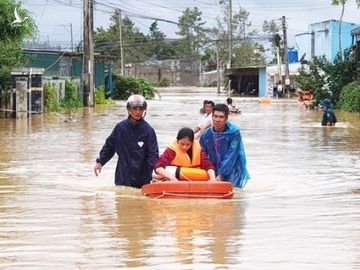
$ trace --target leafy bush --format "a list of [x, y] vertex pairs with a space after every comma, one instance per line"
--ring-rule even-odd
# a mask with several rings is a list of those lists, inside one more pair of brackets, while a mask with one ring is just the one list
[[343, 87], [350, 83], [354, 81], [354, 76], [356, 72], [356, 67], [355, 62], [349, 57], [349, 53], [350, 52], [346, 51], [344, 60], [342, 59], [340, 54], [338, 54], [334, 61], [332, 65], [328, 65], [326, 72], [328, 76], [328, 81], [329, 89], [331, 89], [331, 99], [335, 104], [339, 101], [341, 93]]
[[113, 96], [114, 94], [114, 99], [127, 99], [130, 95], [135, 94], [139, 94], [143, 95], [146, 99], [150, 99], [154, 97], [155, 95], [155, 90], [148, 81], [143, 78], [128, 77], [124, 77], [115, 75], [113, 75], [113, 81], [114, 89]]
[[139, 94], [143, 95], [146, 99], [152, 99], [154, 97], [155, 93], [156, 90], [153, 88], [150, 82], [143, 78], [138, 78], [137, 81], [138, 81], [138, 85], [140, 92]]
[[102, 85], [98, 87], [95, 92], [95, 103], [98, 104], [114, 104], [115, 102], [111, 99], [106, 99], [106, 91], [105, 86]]
[[65, 83], [65, 94], [64, 98], [61, 103], [61, 107], [68, 116], [71, 121], [74, 118], [77, 111], [82, 105], [80, 97], [78, 94], [76, 87], [73, 83], [67, 80]]
[[354, 81], [346, 85], [342, 90], [340, 95], [340, 99], [337, 107], [345, 111], [352, 112], [360, 112], [360, 85], [358, 82]]
[[331, 96], [330, 92], [327, 86], [327, 76], [324, 70], [326, 70], [326, 66], [329, 65], [325, 57], [314, 57], [312, 61], [310, 62], [308, 66], [302, 66], [299, 70], [299, 76], [295, 80], [296, 86], [303, 90], [311, 90], [313, 94], [314, 103], [317, 104], [323, 99]]
[[344, 61], [339, 54], [338, 54], [333, 63], [327, 61], [325, 57], [315, 57], [310, 61], [308, 66], [302, 66], [299, 70], [299, 75], [296, 79], [296, 86], [303, 90], [311, 90], [314, 97], [314, 103], [317, 104], [324, 98], [330, 98], [335, 105], [337, 104], [343, 87], [354, 80], [355, 69], [356, 67], [354, 63], [351, 59], [348, 52], [346, 52]]
[[60, 110], [60, 105], [58, 101], [58, 96], [56, 87], [47, 82], [44, 84], [44, 107], [46, 112], [55, 112]]

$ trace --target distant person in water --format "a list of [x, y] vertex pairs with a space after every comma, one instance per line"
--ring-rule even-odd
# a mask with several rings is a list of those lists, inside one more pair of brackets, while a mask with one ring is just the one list
[[332, 105], [330, 99], [325, 98], [321, 103], [324, 109], [324, 111], [321, 124], [323, 126], [333, 126], [336, 124], [337, 120], [337, 119], [334, 112], [332, 108]]
[[204, 114], [199, 120], [196, 127], [193, 129], [195, 136], [196, 139], [200, 137], [201, 133], [212, 125], [212, 113], [214, 106], [215, 105], [213, 101], [207, 100], [206, 99], [203, 103]]
[[111, 133], [106, 140], [96, 161], [94, 172], [97, 177], [101, 171], [102, 167], [117, 153], [118, 159], [115, 174], [115, 184], [118, 185], [140, 188], [144, 185], [150, 183], [154, 166], [158, 158], [158, 147], [157, 138], [154, 130], [144, 119], [147, 107], [147, 102], [143, 96], [135, 94], [128, 98], [127, 103], [128, 117], [116, 125]]
[[241, 110], [237, 107], [234, 105], [233, 106], [233, 101], [231, 97], [229, 97], [226, 99], [227, 105], [228, 107], [230, 112], [235, 113], [241, 113]]

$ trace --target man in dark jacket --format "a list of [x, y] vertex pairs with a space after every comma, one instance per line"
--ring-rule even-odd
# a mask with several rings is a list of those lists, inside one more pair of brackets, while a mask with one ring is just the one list
[[118, 159], [115, 175], [115, 184], [140, 188], [144, 185], [149, 183], [152, 178], [152, 171], [155, 163], [159, 156], [157, 138], [154, 129], [142, 118], [147, 107], [147, 104], [144, 97], [140, 95], [131, 95], [127, 101], [127, 108], [129, 115], [127, 119], [117, 124], [101, 149], [99, 158], [96, 159], [96, 163], [94, 170], [96, 177], [100, 173], [103, 166], [117, 153]]
[[321, 103], [321, 104], [324, 108], [324, 111], [321, 124], [323, 126], [335, 126], [337, 119], [333, 110], [332, 109], [332, 105], [330, 99], [325, 98]]

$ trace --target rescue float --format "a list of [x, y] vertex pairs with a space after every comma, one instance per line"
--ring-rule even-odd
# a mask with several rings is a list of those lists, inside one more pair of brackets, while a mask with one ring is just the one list
[[198, 168], [178, 167], [170, 166], [173, 168], [166, 167], [166, 170], [171, 170], [179, 181], [158, 181], [147, 184], [142, 187], [141, 192], [145, 196], [158, 199], [163, 198], [191, 198], [206, 199], [204, 198], [213, 199], [231, 199], [233, 196], [233, 188], [231, 182], [215, 181], [208, 181], [209, 177], [206, 171]]

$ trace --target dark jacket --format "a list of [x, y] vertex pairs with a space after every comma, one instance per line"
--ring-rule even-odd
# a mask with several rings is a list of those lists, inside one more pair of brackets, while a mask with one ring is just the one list
[[157, 138], [154, 129], [142, 118], [139, 123], [134, 124], [129, 118], [117, 124], [103, 146], [100, 152], [100, 156], [96, 161], [104, 165], [112, 158], [116, 151], [118, 158], [115, 174], [115, 184], [140, 188], [145, 184], [148, 184], [152, 178], [152, 171], [155, 163], [159, 156]]
[[324, 111], [321, 125], [323, 126], [327, 126], [327, 123], [330, 123], [330, 126], [334, 126], [336, 124], [337, 120], [337, 119], [332, 108], [328, 107]]

